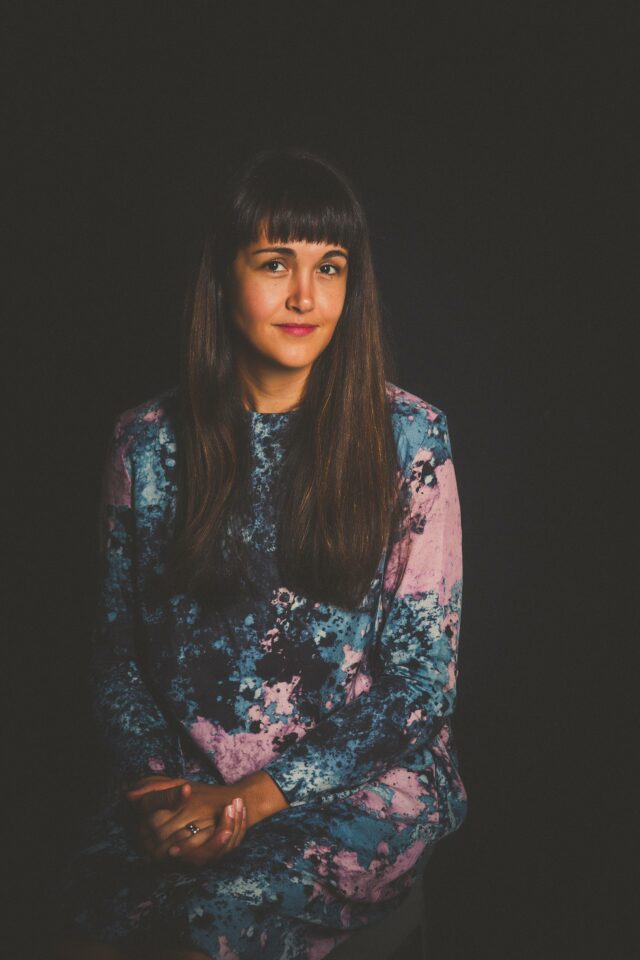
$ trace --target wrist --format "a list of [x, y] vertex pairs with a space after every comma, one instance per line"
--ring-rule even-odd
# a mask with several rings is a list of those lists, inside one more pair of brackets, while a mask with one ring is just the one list
[[288, 807], [288, 802], [271, 776], [263, 771], [259, 770], [242, 778], [231, 786], [234, 796], [241, 796], [247, 809], [247, 828], [254, 824]]

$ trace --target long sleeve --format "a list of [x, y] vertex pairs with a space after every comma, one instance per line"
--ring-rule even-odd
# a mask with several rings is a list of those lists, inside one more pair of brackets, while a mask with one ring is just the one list
[[173, 776], [183, 774], [182, 752], [177, 734], [170, 729], [142, 674], [136, 648], [136, 612], [134, 583], [135, 531], [132, 484], [134, 473], [130, 449], [133, 434], [122, 416], [116, 421], [104, 468], [99, 516], [100, 568], [98, 599], [89, 666], [88, 683], [94, 717], [113, 758], [112, 783], [124, 787], [140, 777], [157, 774]]
[[424, 414], [425, 428], [409, 456], [403, 480], [409, 489], [410, 521], [403, 534], [389, 549], [382, 588], [383, 619], [374, 642], [375, 675], [369, 688], [333, 711], [263, 767], [293, 806], [317, 795], [360, 787], [400, 763], [404, 754], [427, 747], [455, 706], [462, 585], [462, 542], [460, 508], [446, 415], [434, 409]]

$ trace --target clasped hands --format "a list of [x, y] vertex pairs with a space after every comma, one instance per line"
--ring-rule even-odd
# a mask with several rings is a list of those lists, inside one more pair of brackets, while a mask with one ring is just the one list
[[[242, 842], [248, 829], [261, 820], [287, 808], [289, 804], [275, 781], [265, 772], [259, 770], [230, 785], [209, 785], [197, 781], [159, 776], [144, 777], [126, 792], [127, 799], [135, 804], [140, 817], [139, 831], [142, 846], [152, 862], [175, 859], [199, 866], [222, 858]], [[187, 827], [194, 823], [198, 829], [195, 834]]]
[[[135, 803], [139, 817], [139, 836], [143, 848], [151, 862], [159, 862], [170, 858], [198, 866], [220, 859], [244, 841], [248, 825], [247, 808], [242, 798], [229, 787], [210, 785], [183, 779], [156, 776], [143, 778], [125, 793], [128, 800]], [[193, 823], [199, 829], [194, 833], [186, 827]]]

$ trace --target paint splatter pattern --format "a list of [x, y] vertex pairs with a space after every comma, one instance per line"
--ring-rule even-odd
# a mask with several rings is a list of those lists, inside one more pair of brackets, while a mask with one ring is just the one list
[[[66, 930], [107, 943], [192, 946], [219, 960], [320, 960], [355, 930], [383, 916], [409, 891], [422, 853], [461, 826], [467, 811], [467, 795], [460, 776], [451, 721], [455, 706], [462, 581], [460, 508], [446, 415], [425, 401], [388, 382], [400, 466], [411, 501], [407, 543], [390, 543], [367, 596], [356, 612], [310, 600], [278, 582], [274, 491], [283, 450], [282, 433], [290, 414], [248, 413], [252, 450], [251, 507], [244, 533], [255, 591], [219, 614], [206, 613], [185, 593], [155, 603], [149, 587], [164, 568], [165, 551], [175, 519], [176, 387], [122, 414], [116, 421], [106, 462], [101, 506], [102, 568], [90, 674], [92, 703], [112, 759], [111, 787], [102, 808], [88, 819], [70, 867], [65, 896]], [[160, 773], [213, 783], [231, 783], [260, 768], [273, 776], [291, 806], [250, 828], [243, 843], [223, 859], [200, 869], [183, 864], [149, 865], [140, 855], [123, 787], [142, 776]], [[395, 574], [401, 547], [409, 548], [407, 563], [398, 584]]]

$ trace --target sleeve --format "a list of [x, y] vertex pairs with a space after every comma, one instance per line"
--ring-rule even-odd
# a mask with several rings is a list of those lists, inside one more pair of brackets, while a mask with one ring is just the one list
[[374, 642], [375, 678], [367, 690], [333, 711], [262, 768], [273, 778], [291, 805], [302, 803], [320, 794], [356, 789], [401, 763], [403, 754], [427, 746], [454, 710], [456, 694], [457, 657], [462, 587], [462, 545], [460, 507], [446, 417], [440, 410], [428, 423], [403, 480], [409, 491], [409, 521], [388, 551], [382, 588], [383, 615]]
[[129, 451], [131, 439], [119, 417], [112, 433], [103, 473], [99, 517], [99, 572], [98, 599], [89, 659], [88, 686], [92, 713], [113, 760], [111, 785], [124, 788], [141, 777], [152, 775], [183, 776], [183, 760], [178, 735], [171, 730], [143, 677], [136, 649], [136, 625], [137, 617], [134, 570], [135, 532], [132, 486], [133, 469]]

